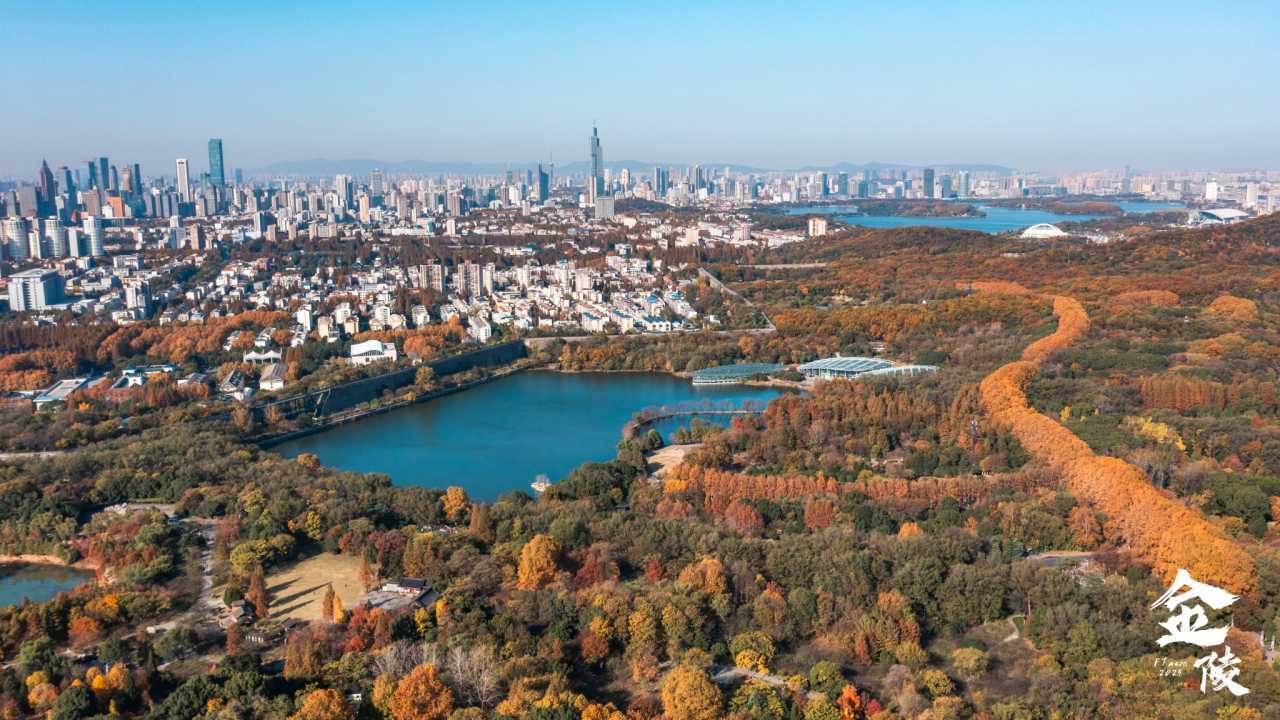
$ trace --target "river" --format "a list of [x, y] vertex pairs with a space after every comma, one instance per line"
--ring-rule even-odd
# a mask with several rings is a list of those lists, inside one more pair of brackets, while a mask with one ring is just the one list
[[[349, 471], [386, 473], [396, 484], [433, 487], [462, 486], [471, 497], [490, 501], [511, 490], [531, 491], [530, 485], [540, 473], [558, 481], [582, 462], [614, 458], [622, 428], [635, 412], [647, 407], [702, 400], [739, 403], [745, 400], [768, 401], [783, 391], [771, 388], [735, 386], [693, 386], [688, 379], [662, 374], [620, 373], [562, 373], [531, 370], [510, 375], [455, 394], [367, 418], [276, 446], [273, 450], [292, 458], [303, 452], [315, 453], [325, 465]], [[657, 426], [667, 436], [684, 422], [668, 421]], [[707, 416], [706, 420], [726, 424], [726, 416]]]
[[55, 565], [29, 564], [0, 564], [0, 608], [20, 604], [24, 598], [36, 603], [47, 601], [61, 592], [69, 591], [92, 579], [92, 572]]
[[[1032, 209], [1024, 210], [975, 204], [986, 213], [985, 217], [951, 217], [877, 216], [849, 214], [850, 208], [856, 206], [856, 202], [841, 206], [817, 206], [792, 208], [788, 210], [788, 215], [820, 213], [832, 215], [836, 219], [852, 225], [876, 228], [893, 228], [915, 226], [943, 227], [973, 230], [992, 234], [1018, 230], [1040, 223], [1078, 222], [1099, 219], [1107, 216], [1089, 215], [1067, 215]], [[1137, 201], [1137, 202], [1116, 202], [1126, 213], [1137, 214], [1173, 209], [1184, 209], [1184, 205], [1178, 203]]]

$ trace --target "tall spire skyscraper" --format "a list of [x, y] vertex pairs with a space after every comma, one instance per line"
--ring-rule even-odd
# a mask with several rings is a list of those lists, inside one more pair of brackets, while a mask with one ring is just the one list
[[588, 181], [587, 196], [588, 203], [594, 205], [597, 199], [604, 191], [602, 151], [597, 129], [593, 124], [593, 131], [590, 140], [590, 176]]
[[47, 163], [47, 160], [42, 160], [42, 164], [39, 173], [39, 214], [43, 216], [50, 213], [51, 209], [55, 207], [56, 186], [54, 176]]

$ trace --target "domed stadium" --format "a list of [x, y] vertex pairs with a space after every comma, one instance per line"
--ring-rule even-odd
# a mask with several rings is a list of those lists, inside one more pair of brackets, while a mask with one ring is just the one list
[[1067, 233], [1056, 226], [1048, 223], [1039, 223], [1026, 228], [1021, 234], [1021, 238], [1026, 239], [1047, 239], [1067, 236]]

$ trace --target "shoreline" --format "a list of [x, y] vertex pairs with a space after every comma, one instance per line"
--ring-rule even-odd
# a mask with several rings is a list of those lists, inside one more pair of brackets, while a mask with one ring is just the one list
[[[687, 371], [675, 371], [630, 369], [610, 370], [564, 370], [556, 364], [539, 363], [521, 366], [503, 368], [489, 376], [427, 393], [408, 401], [403, 400], [375, 408], [366, 409], [329, 420], [319, 425], [263, 437], [249, 441], [262, 450], [268, 450], [291, 441], [322, 433], [335, 428], [367, 418], [447, 396], [521, 372], [542, 372], [569, 375], [660, 375], [689, 381], [691, 387], [730, 387], [771, 388], [789, 392], [808, 392], [812, 387], [792, 381], [775, 379], [761, 381], [747, 381], [706, 386], [695, 385], [690, 381], [694, 373]], [[624, 438], [637, 428], [651, 423], [636, 424], [634, 418], [623, 424], [621, 431]]]
[[330, 419], [319, 425], [278, 434], [258, 438], [250, 441], [261, 449], [266, 450], [293, 440], [324, 432], [331, 429], [372, 416], [388, 412], [464, 391], [473, 387], [524, 371], [536, 369], [535, 366], [508, 366], [486, 377], [424, 393], [411, 400], [403, 400], [373, 408], [369, 408]]
[[0, 555], [0, 566], [13, 565], [39, 565], [59, 567], [97, 574], [100, 566], [85, 558], [73, 562], [69, 562], [55, 555], [32, 553], [21, 553], [19, 554], [6, 554]]

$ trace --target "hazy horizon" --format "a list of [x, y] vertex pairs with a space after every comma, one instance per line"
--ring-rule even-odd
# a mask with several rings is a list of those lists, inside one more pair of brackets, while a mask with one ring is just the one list
[[43, 160], [73, 167], [105, 154], [117, 165], [139, 162], [147, 176], [172, 174], [175, 157], [188, 157], [195, 173], [207, 167], [206, 141], [224, 139], [227, 168], [259, 169], [273, 164], [322, 158], [517, 165], [554, 159], [559, 166], [585, 160], [591, 123], [599, 124], [605, 158], [667, 164], [734, 164], [776, 169], [876, 161], [903, 165], [990, 164], [1049, 172], [1112, 168], [1235, 170], [1280, 167], [1280, 94], [1265, 84], [1273, 47], [1280, 46], [1280, 6], [1247, 1], [1224, 7], [1162, 3], [1009, 6], [993, 3], [831, 8], [824, 5], [609, 5], [571, 3], [550, 7], [498, 3], [483, 15], [458, 12], [454, 6], [387, 3], [368, 13], [327, 1], [300, 8], [230, 2], [166, 12], [144, 3], [122, 2], [92, 13], [65, 1], [10, 8], [1, 31], [11, 107], [0, 116], [0, 176], [30, 178]]

